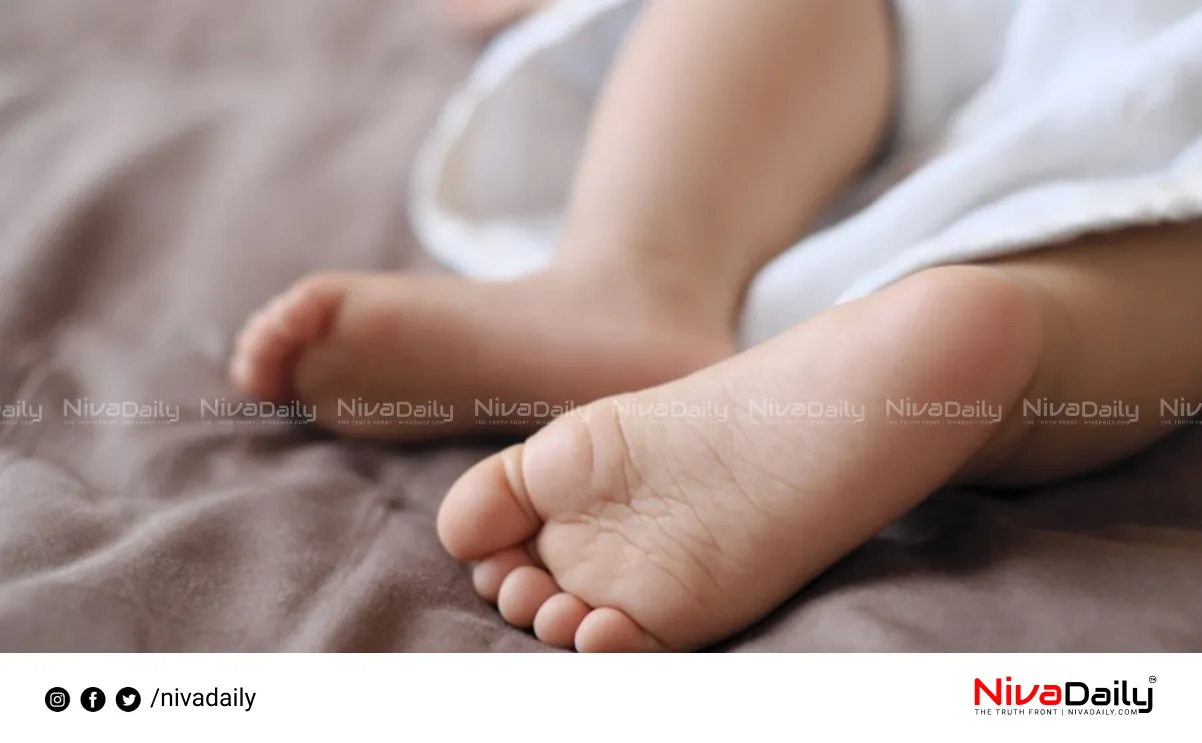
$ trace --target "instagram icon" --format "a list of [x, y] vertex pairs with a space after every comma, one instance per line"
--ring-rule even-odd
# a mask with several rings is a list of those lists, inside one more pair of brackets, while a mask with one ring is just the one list
[[70, 703], [70, 695], [63, 687], [54, 687], [47, 691], [45, 697], [46, 706], [52, 711], [56, 712], [60, 712], [66, 709]]

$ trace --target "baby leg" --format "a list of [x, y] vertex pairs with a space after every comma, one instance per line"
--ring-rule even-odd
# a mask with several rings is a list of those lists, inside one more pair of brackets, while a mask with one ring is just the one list
[[[497, 602], [504, 618], [553, 644], [585, 650], [695, 649], [728, 636], [762, 617], [829, 566], [948, 482], [995, 485], [1035, 483], [1083, 472], [1139, 451], [1172, 430], [1156, 413], [1160, 398], [1202, 399], [1202, 295], [1192, 283], [1202, 274], [1202, 222], [1101, 235], [989, 265], [939, 268], [922, 272], [867, 298], [833, 309], [741, 355], [666, 385], [598, 402], [475, 467], [452, 488], [439, 515], [440, 536], [453, 556], [479, 562], [474, 579], [483, 598]], [[1143, 407], [1140, 422], [1126, 426], [1037, 425], [1024, 415], [1024, 401], [1045, 398], [1053, 402], [1122, 399]], [[890, 406], [907, 400], [915, 403], [976, 402], [999, 414], [965, 424]]]
[[[477, 430], [476, 401], [497, 401], [514, 415], [489, 415], [484, 426], [525, 433], [546, 420], [522, 415], [521, 403], [542, 402], [564, 407], [671, 380], [724, 358], [733, 351], [733, 324], [747, 285], [758, 269], [802, 234], [813, 217], [860, 169], [877, 148], [888, 115], [891, 35], [884, 1], [658, 0], [649, 5], [619, 60], [596, 116], [570, 201], [566, 231], [550, 269], [522, 280], [484, 284], [458, 278], [385, 275], [328, 274], [309, 278], [265, 307], [247, 323], [231, 366], [234, 380], [248, 395], [303, 400], [317, 408], [317, 423], [351, 436], [418, 438]], [[379, 410], [379, 403], [432, 401], [457, 411], [452, 422], [339, 415], [340, 410]]]
[[996, 262], [990, 268], [1026, 290], [1038, 303], [1044, 335], [1041, 369], [1024, 398], [1022, 409], [1013, 411], [999, 436], [958, 475], [963, 480], [982, 485], [1019, 486], [1046, 482], [1109, 465], [1149, 446], [1185, 422], [1167, 406], [1181, 399], [1202, 403], [1202, 292], [1197, 291], [1196, 278], [1202, 275], [1202, 221], [1130, 229], [1087, 236], [1065, 245]]

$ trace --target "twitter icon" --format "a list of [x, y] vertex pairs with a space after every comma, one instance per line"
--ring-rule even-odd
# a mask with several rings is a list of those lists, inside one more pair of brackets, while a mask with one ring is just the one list
[[136, 710], [140, 706], [141, 696], [137, 689], [130, 687], [125, 687], [120, 690], [116, 696], [116, 703], [119, 709], [126, 712], [131, 712]]

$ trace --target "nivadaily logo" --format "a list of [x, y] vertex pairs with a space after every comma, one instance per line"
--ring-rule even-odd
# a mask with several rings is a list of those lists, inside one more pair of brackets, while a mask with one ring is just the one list
[[[1060, 684], [1035, 684], [1028, 686], [1012, 683], [1012, 677], [1007, 676], [1004, 683], [1000, 677], [988, 683], [977, 677], [974, 687], [974, 701], [979, 713], [990, 713], [989, 703], [1000, 709], [1000, 714], [1123, 715], [1150, 713], [1153, 709], [1153, 686], [1138, 687], [1125, 681], [1113, 680], [1113, 688], [1102, 686], [1092, 687], [1085, 682], [1071, 681]], [[1155, 677], [1149, 677], [1149, 683], [1155, 683]]]

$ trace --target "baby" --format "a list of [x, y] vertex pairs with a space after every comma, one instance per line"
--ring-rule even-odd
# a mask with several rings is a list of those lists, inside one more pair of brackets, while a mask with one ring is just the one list
[[[1202, 291], [1202, 223], [1190, 220], [1093, 231], [1070, 242], [977, 263], [921, 269], [863, 298], [839, 304], [741, 353], [734, 330], [751, 282], [768, 263], [815, 226], [817, 216], [860, 177], [884, 146], [898, 93], [893, 13], [885, 0], [657, 0], [648, 4], [620, 53], [591, 126], [556, 254], [545, 270], [516, 280], [483, 282], [446, 276], [326, 274], [306, 278], [248, 320], [232, 360], [233, 381], [248, 395], [314, 404], [319, 423], [339, 433], [404, 440], [473, 433], [472, 419], [424, 427], [349, 426], [336, 415], [339, 400], [439, 400], [470, 411], [477, 400], [592, 402], [547, 423], [516, 412], [504, 417], [502, 429], [530, 437], [477, 464], [452, 486], [438, 516], [438, 535], [453, 557], [474, 563], [475, 588], [509, 621], [552, 645], [584, 651], [659, 651], [703, 648], [751, 625], [943, 485], [1014, 488], [1070, 477], [1113, 463], [1153, 444], [1174, 429], [1151, 414], [1122, 426], [1032, 426], [1022, 413], [1023, 400], [1121, 400], [1154, 411], [1160, 399], [1202, 399]], [[976, 401], [999, 416], [977, 425], [899, 425], [887, 415], [885, 400]], [[756, 411], [760, 401], [840, 401], [865, 413], [855, 425], [818, 425]], [[491, 28], [528, 4], [453, 0], [474, 28]], [[721, 420], [669, 420], [642, 412], [673, 405], [729, 411]]]

